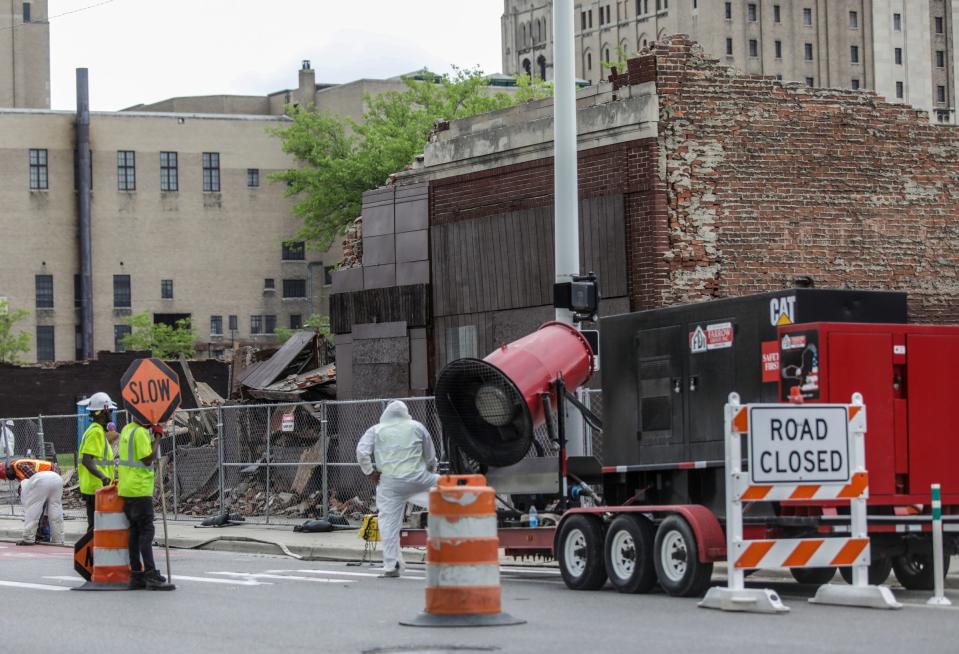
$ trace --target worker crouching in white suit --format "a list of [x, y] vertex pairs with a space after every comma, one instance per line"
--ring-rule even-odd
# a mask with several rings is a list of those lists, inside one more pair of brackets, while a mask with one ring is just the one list
[[407, 501], [428, 507], [428, 493], [437, 482], [435, 449], [429, 433], [425, 426], [411, 418], [408, 408], [402, 401], [393, 401], [386, 407], [378, 423], [367, 430], [358, 443], [356, 453], [361, 469], [376, 485], [376, 500], [378, 511], [378, 526], [383, 548], [384, 577], [399, 577], [404, 566], [400, 545], [400, 534]]
[[62, 507], [63, 481], [58, 473], [51, 471], [41, 471], [21, 481], [21, 500], [24, 507], [24, 531], [22, 543], [27, 545], [35, 543], [38, 528], [44, 505], [46, 504], [52, 544], [62, 545], [64, 541], [64, 527]]

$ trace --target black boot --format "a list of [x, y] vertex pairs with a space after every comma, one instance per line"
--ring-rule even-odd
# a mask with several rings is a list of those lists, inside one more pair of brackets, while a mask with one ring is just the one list
[[132, 571], [129, 584], [129, 589], [133, 590], [146, 589], [146, 583], [144, 577], [144, 573], [141, 571]]
[[147, 590], [174, 590], [175, 586], [167, 582], [166, 578], [155, 569], [145, 572], [143, 576]]

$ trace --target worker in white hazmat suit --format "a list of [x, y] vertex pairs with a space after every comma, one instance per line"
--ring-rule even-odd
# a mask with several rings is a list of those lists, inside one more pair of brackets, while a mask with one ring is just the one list
[[437, 460], [431, 436], [425, 426], [412, 419], [406, 404], [401, 401], [391, 401], [382, 414], [379, 423], [368, 429], [358, 443], [356, 453], [361, 469], [376, 485], [376, 501], [378, 509], [378, 526], [383, 547], [384, 577], [399, 577], [404, 566], [400, 545], [400, 534], [407, 501], [423, 506], [428, 506], [428, 493], [440, 477], [434, 473]]
[[51, 532], [51, 544], [62, 545], [64, 541], [64, 525], [62, 507], [63, 481], [58, 471], [58, 465], [45, 460], [22, 458], [0, 460], [0, 478], [19, 481], [20, 485], [21, 501], [24, 508], [24, 530], [22, 539], [17, 545], [34, 545], [41, 517], [45, 504]]

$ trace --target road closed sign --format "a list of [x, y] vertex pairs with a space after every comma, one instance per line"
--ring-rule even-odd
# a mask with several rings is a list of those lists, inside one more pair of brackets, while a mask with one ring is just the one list
[[812, 482], [821, 483], [842, 483], [850, 480], [850, 449], [848, 408], [844, 406], [800, 405], [760, 406], [749, 407], [749, 471], [751, 481], [756, 484], [778, 484]]

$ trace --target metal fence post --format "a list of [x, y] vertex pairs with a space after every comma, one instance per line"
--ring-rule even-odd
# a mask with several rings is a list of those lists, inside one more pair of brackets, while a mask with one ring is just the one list
[[172, 434], [172, 501], [173, 519], [178, 520], [178, 490], [177, 467], [177, 458], [176, 425], [174, 421], [171, 428]]
[[266, 436], [266, 491], [265, 495], [266, 501], [266, 524], [270, 524], [271, 482], [271, 438], [272, 426], [271, 422], [272, 416], [272, 407], [267, 405]]
[[327, 410], [328, 402], [324, 400], [321, 404], [321, 437], [322, 461], [321, 468], [322, 486], [323, 518], [329, 518], [329, 511], [328, 456], [328, 448], [329, 444], [328, 437], [328, 415]]
[[39, 458], [43, 459], [46, 458], [45, 445], [43, 422], [42, 414], [38, 416], [38, 427], [39, 449]]
[[223, 417], [223, 407], [217, 407], [218, 461], [219, 485], [220, 515], [225, 515], [226, 509], [224, 493], [224, 440]]

